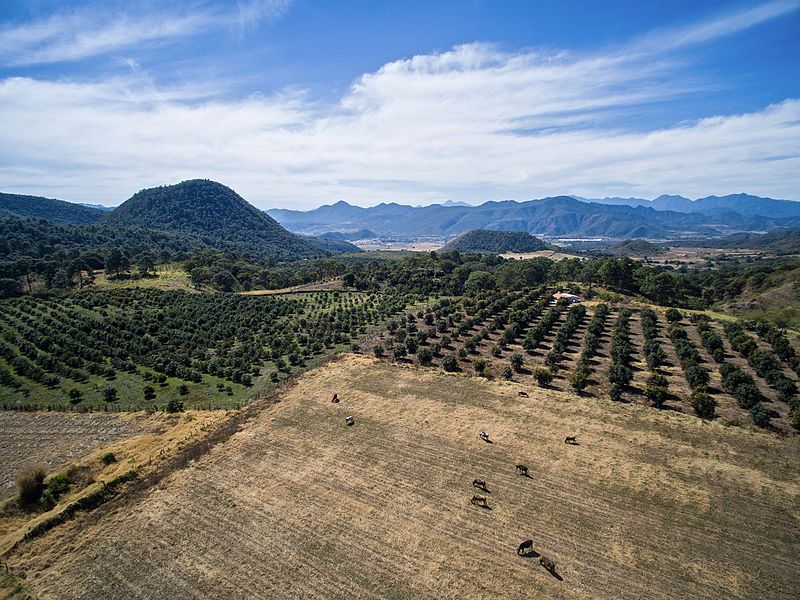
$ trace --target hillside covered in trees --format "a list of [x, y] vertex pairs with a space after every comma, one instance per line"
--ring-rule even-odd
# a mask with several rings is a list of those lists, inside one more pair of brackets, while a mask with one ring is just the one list
[[800, 228], [789, 228], [761, 234], [736, 233], [720, 239], [712, 240], [693, 240], [674, 245], [692, 246], [710, 248], [747, 249], [762, 250], [776, 254], [800, 254]]
[[0, 193], [0, 218], [7, 217], [38, 219], [45, 219], [53, 223], [76, 224], [89, 224], [98, 222], [106, 215], [105, 211], [60, 200], [36, 196]]
[[105, 218], [105, 224], [123, 227], [138, 227], [190, 234], [196, 236], [209, 246], [283, 260], [317, 256], [321, 254], [319, 246], [308, 240], [288, 232], [269, 216], [251, 205], [231, 189], [219, 183], [208, 180], [190, 180], [178, 184], [142, 190], [122, 204]]
[[443, 251], [504, 253], [508, 252], [533, 252], [546, 249], [549, 247], [545, 242], [526, 232], [518, 231], [505, 231], [473, 230], [461, 235], [444, 246]]

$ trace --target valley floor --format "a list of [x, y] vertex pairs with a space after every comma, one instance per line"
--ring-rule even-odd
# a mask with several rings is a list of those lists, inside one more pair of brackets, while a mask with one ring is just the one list
[[[32, 593], [42, 598], [589, 598], [796, 598], [800, 593], [800, 439], [705, 422], [693, 416], [528, 387], [529, 398], [518, 397], [519, 385], [391, 364], [362, 356], [349, 355], [309, 372], [227, 441], [149, 490], [113, 501], [22, 545], [6, 559], [16, 573], [24, 572]], [[557, 575], [550, 575], [535, 559], [517, 556], [517, 544], [533, 538], [535, 551], [555, 560]], [[470, 505], [475, 476], [488, 481], [489, 509]], [[528, 465], [530, 478], [516, 474], [516, 463]], [[568, 434], [577, 434], [578, 445], [563, 444]], [[492, 444], [478, 438], [481, 430], [489, 432]], [[356, 420], [351, 428], [344, 423], [349, 414]], [[335, 391], [342, 402], [330, 402]]]

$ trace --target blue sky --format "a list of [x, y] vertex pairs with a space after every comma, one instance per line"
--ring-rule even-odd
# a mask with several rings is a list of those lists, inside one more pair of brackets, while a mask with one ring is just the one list
[[0, 6], [0, 190], [113, 205], [142, 188], [200, 176], [220, 180], [258, 206], [306, 208], [343, 199], [363, 206], [388, 200], [416, 204], [447, 200], [525, 199], [565, 193], [592, 197], [614, 195], [649, 197], [672, 192], [692, 197], [740, 192], [800, 199], [800, 0], [762, 2], [604, 1], [319, 2], [299, 0], [67, 2], [5, 0]]

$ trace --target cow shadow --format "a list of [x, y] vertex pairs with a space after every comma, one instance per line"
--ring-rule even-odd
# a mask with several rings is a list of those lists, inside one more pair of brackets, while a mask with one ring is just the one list
[[545, 569], [550, 575], [559, 581], [563, 581], [563, 577], [554, 569], [552, 571]]
[[536, 551], [532, 549], [522, 553], [518, 552], [518, 555], [523, 558], [527, 559], [540, 557], [540, 554]]

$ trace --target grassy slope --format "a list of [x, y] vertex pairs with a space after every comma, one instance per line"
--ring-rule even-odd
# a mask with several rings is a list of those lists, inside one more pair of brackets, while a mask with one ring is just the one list
[[[123, 598], [133, 591], [151, 598], [169, 588], [171, 597], [382, 597], [391, 598], [494, 597], [693, 597], [760, 598], [798, 597], [800, 576], [797, 512], [800, 464], [799, 440], [752, 432], [682, 415], [531, 388], [528, 400], [517, 397], [518, 385], [383, 364], [368, 358], [349, 356], [307, 375], [272, 408], [198, 463], [165, 479], [157, 489], [128, 506], [104, 507], [22, 547], [9, 561], [40, 595], [50, 597]], [[516, 545], [525, 538], [534, 538], [536, 549], [556, 561], [559, 579], [549, 576], [535, 561], [516, 556]], [[473, 476], [488, 480], [491, 511], [470, 506]], [[529, 464], [531, 479], [515, 475], [516, 462]], [[577, 433], [580, 446], [564, 445], [563, 435]], [[490, 432], [493, 445], [477, 439], [480, 429]], [[347, 414], [355, 415], [355, 428], [343, 424]], [[340, 405], [329, 402], [334, 390], [343, 399]]]

